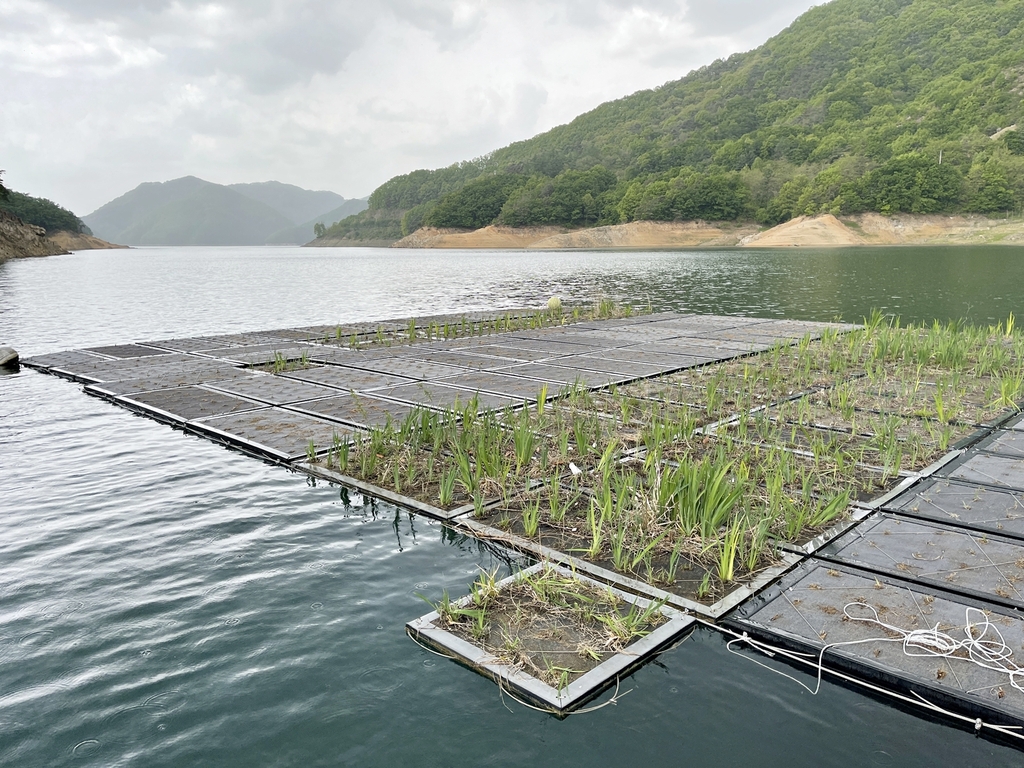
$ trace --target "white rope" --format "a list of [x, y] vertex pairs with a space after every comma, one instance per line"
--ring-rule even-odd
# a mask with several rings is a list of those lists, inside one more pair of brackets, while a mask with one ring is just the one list
[[[1024, 669], [1013, 660], [1013, 651], [1005, 642], [999, 630], [982, 610], [969, 607], [965, 609], [964, 639], [959, 639], [950, 634], [940, 631], [938, 623], [930, 629], [906, 630], [882, 621], [874, 607], [862, 602], [853, 602], [844, 606], [844, 613], [849, 620], [875, 624], [898, 637], [884, 640], [902, 640], [904, 654], [911, 657], [928, 657], [955, 658], [1007, 676], [1009, 685], [1024, 693]], [[850, 608], [863, 608], [870, 612], [871, 616], [855, 616], [850, 613]], [[972, 620], [972, 615], [977, 615], [979, 620]]]
[[[913, 691], [911, 698], [832, 669], [825, 669], [823, 661], [825, 652], [836, 647], [876, 642], [900, 642], [907, 656], [954, 658], [994, 671], [1006, 674], [1011, 687], [1024, 692], [1024, 668], [1012, 661], [1012, 650], [982, 610], [965, 608], [964, 640], [959, 640], [935, 627], [923, 630], [907, 630], [881, 621], [874, 607], [862, 602], [852, 602], [843, 607], [847, 620], [876, 624], [897, 636], [893, 637], [877, 637], [825, 644], [817, 654], [802, 653], [772, 646], [751, 638], [746, 631], [740, 634], [719, 625], [711, 625], [715, 629], [733, 637], [726, 645], [728, 651], [796, 683], [813, 695], [819, 692], [824, 671], [849, 682], [906, 702], [923, 706], [931, 710], [972, 725], [977, 733], [986, 728], [1017, 739], [1024, 739], [1020, 726], [997, 725], [942, 708]], [[779, 655], [816, 668], [816, 684], [813, 689], [798, 679], [733, 649], [735, 643], [744, 643], [771, 658]], [[850, 608], [864, 607], [871, 612], [871, 616], [851, 616]], [[980, 615], [981, 621], [971, 622], [972, 611]], [[995, 638], [985, 638], [991, 630]]]

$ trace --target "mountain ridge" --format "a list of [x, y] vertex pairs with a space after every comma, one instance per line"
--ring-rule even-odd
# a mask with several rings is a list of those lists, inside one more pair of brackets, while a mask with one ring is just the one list
[[313, 238], [313, 225], [327, 216], [339, 210], [345, 215], [359, 209], [360, 204], [328, 191], [313, 191], [275, 181], [219, 185], [191, 175], [163, 182], [145, 182], [88, 214], [83, 220], [98, 237], [131, 245], [261, 245], [269, 243], [300, 244]]
[[370, 194], [368, 211], [340, 222], [326, 234], [333, 240], [396, 239], [421, 227], [476, 229], [487, 225], [593, 227], [640, 221], [750, 220], [769, 227], [803, 215], [873, 212], [922, 214], [1019, 212], [1024, 201], [1024, 135], [1015, 128], [1024, 124], [1024, 3], [1020, 0], [836, 0], [810, 9], [782, 32], [755, 49], [720, 60], [669, 83], [600, 105], [566, 124], [475, 159], [432, 171], [420, 170], [392, 178]]

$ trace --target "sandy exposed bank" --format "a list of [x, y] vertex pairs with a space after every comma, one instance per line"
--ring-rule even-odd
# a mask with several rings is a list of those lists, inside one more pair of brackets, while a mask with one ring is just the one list
[[757, 231], [757, 226], [752, 224], [689, 222], [655, 222], [641, 221], [624, 224], [572, 231], [549, 237], [531, 244], [529, 248], [544, 249], [576, 248], [583, 249], [622, 248], [667, 248], [709, 246], [729, 246], [737, 244], [740, 239]]
[[313, 240], [302, 247], [389, 247], [394, 244], [394, 240], [357, 240], [334, 237], [324, 237]]
[[119, 249], [128, 248], [128, 246], [113, 244], [90, 235], [78, 234], [67, 232], [57, 232], [47, 236], [48, 240], [64, 251], [108, 249]]
[[482, 249], [497, 248], [521, 249], [531, 247], [538, 242], [565, 232], [565, 228], [555, 227], [530, 227], [516, 228], [492, 225], [476, 230], [422, 228], [393, 244], [394, 248], [478, 248]]
[[555, 249], [652, 248], [736, 245], [741, 238], [757, 231], [756, 225], [727, 223], [709, 224], [702, 222], [642, 222], [569, 231], [559, 227], [536, 227], [518, 228], [490, 226], [474, 231], [423, 228], [395, 243], [395, 248], [472, 248]]
[[868, 242], [853, 229], [849, 228], [830, 213], [814, 217], [799, 217], [767, 230], [744, 238], [738, 242], [740, 246], [765, 248], [778, 247], [821, 247], [864, 245]]
[[868, 245], [909, 245], [1024, 244], [1024, 219], [1017, 217], [995, 219], [980, 215], [927, 215], [901, 214], [886, 216], [876, 213], [865, 213], [839, 219], [829, 214], [812, 217], [800, 217], [743, 240], [740, 245], [747, 247], [822, 247]]
[[849, 227], [860, 232], [868, 244], [997, 244], [1024, 245], [1024, 218], [1017, 216], [1006, 218], [991, 218], [981, 215], [919, 215], [901, 214], [886, 216], [875, 213], [866, 213], [844, 219]]
[[1024, 244], [1024, 217], [992, 218], [980, 215], [924, 215], [900, 214], [886, 217], [876, 212], [838, 218], [830, 214], [800, 217], [763, 231], [753, 222], [638, 222], [570, 231], [560, 227], [537, 227], [515, 228], [493, 225], [475, 231], [467, 230], [423, 228], [396, 242], [316, 240], [310, 246], [390, 246], [399, 248], [504, 249], [642, 249], [740, 246], [758, 248], [812, 247], [817, 248], [874, 245], [903, 245]]

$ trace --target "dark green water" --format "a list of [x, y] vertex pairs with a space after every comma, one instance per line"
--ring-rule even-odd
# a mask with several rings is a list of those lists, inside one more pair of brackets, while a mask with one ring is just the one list
[[[502, 699], [495, 685], [414, 645], [403, 633], [403, 622], [427, 610], [417, 594], [463, 593], [479, 568], [502, 564], [489, 551], [430, 522], [325, 486], [112, 407], [64, 381], [25, 370], [0, 381], [0, 766], [274, 766], [519, 765], [1010, 766], [1024, 762], [1021, 753], [828, 682], [814, 698], [794, 683], [727, 651], [722, 637], [702, 630], [625, 681], [617, 705], [561, 722]], [[1024, 295], [1024, 251], [1013, 249], [871, 249], [817, 252], [589, 253], [479, 253], [274, 249], [143, 249], [9, 262], [0, 266], [0, 344], [13, 344], [25, 355], [110, 342], [537, 303], [554, 293], [587, 299], [600, 292], [662, 308], [815, 319], [858, 318], [876, 307], [916, 320], [968, 317], [987, 324], [1020, 309]]]

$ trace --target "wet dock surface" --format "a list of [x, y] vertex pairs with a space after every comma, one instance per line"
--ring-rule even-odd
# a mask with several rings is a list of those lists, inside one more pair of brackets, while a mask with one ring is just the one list
[[[465, 316], [420, 320], [411, 342], [409, 320], [341, 326], [322, 326], [120, 344], [24, 358], [24, 365], [80, 382], [88, 393], [191, 432], [308, 472], [302, 461], [359, 436], [363, 430], [405, 418], [416, 406], [445, 411], [477, 397], [481, 410], [515, 407], [577, 387], [599, 389], [727, 360], [821, 333], [829, 324], [667, 313], [501, 332], [490, 314], [475, 315], [480, 332], [453, 338], [421, 338], [433, 329], [467, 323]], [[1016, 417], [982, 427], [946, 459], [905, 479], [903, 490], [855, 525], [840, 531], [767, 590], [749, 599], [723, 621], [725, 626], [820, 658], [821, 665], [918, 696], [930, 704], [1003, 723], [1024, 724], [1024, 672], [1015, 661], [1024, 655], [1024, 508], [1024, 419]], [[958, 639], [955, 649], [937, 653], [936, 635]]]

